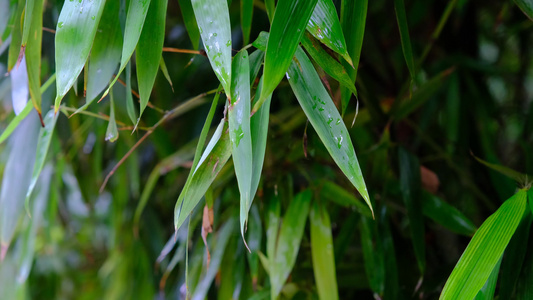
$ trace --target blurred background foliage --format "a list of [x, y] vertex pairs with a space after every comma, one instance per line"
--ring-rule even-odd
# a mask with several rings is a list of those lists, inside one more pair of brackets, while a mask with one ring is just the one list
[[[162, 54], [172, 86], [159, 71], [150, 99], [136, 132], [127, 114], [127, 91], [122, 84], [113, 85], [114, 115], [120, 134], [116, 142], [106, 141], [110, 107], [109, 97], [70, 118], [65, 117], [85, 103], [83, 74], [63, 100], [47, 159], [26, 210], [23, 205], [35, 158], [40, 124], [36, 111], [31, 112], [0, 147], [2, 257], [0, 268], [0, 293], [3, 299], [184, 299], [187, 291], [192, 299], [270, 299], [273, 271], [267, 268], [276, 246], [294, 248], [298, 255], [284, 262], [291, 276], [281, 282], [281, 299], [337, 299], [337, 295], [320, 293], [337, 289], [340, 299], [436, 299], [471, 237], [484, 220], [517, 191], [517, 183], [477, 162], [473, 156], [525, 173], [533, 174], [533, 83], [532, 54], [533, 23], [512, 1], [442, 0], [405, 0], [405, 7], [416, 75], [412, 80], [402, 49], [394, 1], [369, 0], [357, 79], [358, 101], [353, 96], [344, 115], [374, 207], [375, 220], [355, 189], [335, 164], [299, 106], [286, 79], [273, 93], [264, 166], [260, 186], [250, 213], [246, 236], [253, 253], [248, 253], [239, 232], [239, 191], [231, 162], [225, 165], [188, 221], [176, 234], [172, 225], [175, 204], [189, 174], [195, 147], [219, 83], [205, 55], [166, 51]], [[195, 50], [194, 31], [184, 20], [184, 14], [192, 13], [187, 0], [168, 1], [164, 47]], [[43, 83], [55, 73], [54, 33], [63, 1], [48, 0], [44, 3], [41, 76]], [[502, 270], [515, 279], [510, 286], [498, 290], [511, 296], [525, 289], [516, 278], [531, 280], [531, 241], [507, 250], [506, 255], [527, 257], [514, 271]], [[0, 77], [0, 126], [3, 132], [14, 117], [12, 99], [12, 76]], [[123, 162], [100, 193], [104, 178], [165, 113], [199, 95], [195, 101], [155, 129]], [[267, 10], [274, 1], [258, 1], [254, 2], [250, 41], [270, 28]], [[241, 24], [241, 1], [229, 1], [233, 55], [244, 46]], [[18, 0], [0, 0], [0, 33], [12, 26]], [[316, 68], [337, 107], [341, 107], [340, 85], [315, 64]], [[3, 35], [0, 46], [0, 73], [6, 75], [10, 37]], [[212, 233], [206, 235], [210, 253], [209, 264], [202, 235], [210, 226], [205, 224], [204, 207], [206, 203], [213, 213]], [[42, 94], [43, 117], [53, 104], [55, 93], [54, 84]], [[326, 244], [335, 264], [320, 254]], [[136, 73], [132, 71], [132, 90], [138, 91]], [[215, 121], [223, 116], [223, 105], [217, 106]], [[280, 217], [288, 230], [276, 232]], [[521, 234], [528, 242], [530, 221]], [[339, 10], [342, 1], [333, 1]], [[137, 207], [145, 199], [145, 209]]]

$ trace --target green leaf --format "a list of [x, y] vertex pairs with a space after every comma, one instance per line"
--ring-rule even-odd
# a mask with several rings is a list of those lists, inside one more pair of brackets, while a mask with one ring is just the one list
[[492, 215], [484, 222], [474, 236], [459, 260], [452, 273], [448, 279], [439, 299], [473, 299], [486, 282], [507, 246], [519, 224], [525, 211], [527, 198], [525, 190], [521, 190], [509, 199]]
[[316, 63], [329, 75], [351, 91], [357, 97], [357, 91], [353, 81], [342, 64], [332, 57], [323, 49], [318, 41], [306, 34], [302, 40], [302, 44], [307, 52]]
[[422, 204], [423, 214], [444, 227], [456, 233], [468, 236], [472, 236], [475, 232], [476, 228], [471, 221], [458, 210], [438, 197], [424, 190], [422, 192]]
[[276, 192], [275, 194], [271, 196], [268, 203], [267, 212], [265, 220], [267, 224], [266, 225], [266, 238], [267, 236], [266, 252], [269, 262], [267, 266], [267, 272], [269, 272], [270, 264], [270, 260], [274, 258], [276, 254], [276, 248], [278, 239], [280, 220], [280, 211], [281, 209], [280, 198]]
[[307, 29], [312, 35], [329, 48], [340, 55], [352, 66], [352, 60], [347, 50], [343, 31], [337, 14], [337, 10], [332, 0], [318, 0], [307, 25]]
[[258, 209], [257, 204], [252, 206], [250, 213], [251, 216], [248, 222], [247, 242], [251, 252], [247, 254], [248, 263], [250, 270], [250, 274], [252, 278], [252, 284], [255, 286], [257, 283], [259, 271], [258, 265], [259, 261], [258, 253], [261, 249], [262, 237], [262, 225], [261, 220]]
[[338, 299], [338, 294], [335, 267], [334, 253], [330, 219], [327, 210], [321, 205], [315, 202], [310, 212], [311, 249], [314, 275], [320, 299]]
[[243, 35], [243, 44], [246, 45], [249, 43], [250, 34], [252, 22], [253, 14], [253, 0], [242, 0], [240, 1], [241, 13], [241, 23]]
[[477, 300], [490, 300], [494, 299], [494, 295], [499, 272], [502, 259], [500, 258], [496, 265], [493, 269], [490, 275], [485, 284], [482, 288], [478, 293], [474, 299]]
[[372, 214], [368, 206], [355, 197], [355, 195], [349, 192], [342, 187], [331, 181], [324, 180], [322, 184], [322, 188], [320, 190], [320, 195], [321, 199], [326, 199], [330, 201], [334, 202], [342, 206], [348, 207], [353, 206], [360, 213], [366, 216], [371, 218]]
[[144, 27], [146, 15], [149, 9], [151, 0], [131, 0], [129, 2], [124, 31], [124, 38], [121, 58], [119, 70], [114, 80], [110, 83], [108, 87], [101, 97], [102, 100], [105, 97], [116, 82], [128, 63], [137, 45]]
[[22, 44], [22, 52], [25, 52], [26, 65], [27, 69], [29, 90], [34, 108], [38, 113], [42, 121], [41, 110], [41, 95], [40, 91], [41, 81], [41, 54], [42, 34], [43, 8], [44, 4], [43, 0], [27, 0], [26, 2], [25, 19]]
[[164, 57], [161, 57], [160, 64], [159, 66], [165, 78], [169, 84], [172, 90], [173, 91], [174, 91], [173, 86], [173, 84], [165, 62], [163, 58]]
[[[31, 102], [27, 102], [27, 103], [23, 110], [17, 115], [12, 119], [6, 128], [2, 133], [0, 136], [0, 144], [4, 142], [13, 132], [18, 126], [22, 120], [24, 120], [32, 110], [32, 104]], [[41, 94], [45, 92], [50, 85], [55, 81], [55, 74], [54, 74], [42, 85], [40, 90]]]
[[273, 300], [277, 298], [285, 282], [294, 266], [299, 249], [309, 211], [312, 194], [310, 190], [305, 190], [294, 197], [291, 201], [284, 216], [280, 231], [278, 237], [276, 246], [274, 256], [269, 256], [270, 266], [271, 298]]
[[199, 29], [205, 49], [213, 70], [221, 83], [226, 92], [231, 91], [230, 87], [231, 83], [231, 48], [232, 44], [231, 35], [231, 26], [229, 16], [228, 5], [226, 0], [192, 0], [192, 4], [197, 21]]
[[106, 131], [105, 140], [107, 141], [114, 142], [118, 139], [119, 135], [116, 122], [115, 119], [115, 109], [113, 93], [111, 91], [110, 93], [110, 112], [108, 126]]
[[533, 0], [514, 0], [515, 4], [519, 7], [528, 18], [533, 21]]
[[365, 216], [361, 216], [360, 231], [361, 242], [363, 254], [365, 271], [371, 288], [373, 292], [379, 295], [383, 294], [385, 287], [386, 274], [385, 269], [385, 253], [381, 237], [378, 231], [377, 224], [373, 219]]
[[24, 0], [19, 0], [18, 3], [14, 18], [13, 27], [11, 31], [11, 41], [9, 46], [8, 55], [8, 61], [7, 68], [8, 72], [10, 72], [18, 61], [21, 48], [22, 36], [22, 30], [21, 26], [22, 22], [22, 15], [25, 7]]
[[53, 110], [49, 110], [44, 119], [45, 127], [40, 129], [37, 144], [37, 149], [36, 156], [30, 183], [28, 189], [26, 193], [25, 204], [26, 209], [29, 214], [30, 208], [29, 203], [31, 195], [34, 189], [45, 163], [53, 134], [58, 116]]
[[55, 38], [55, 44], [56, 82], [57, 94], [54, 106], [54, 110], [57, 114], [62, 99], [70, 89], [76, 81], [84, 66], [88, 58], [102, 13], [106, 1], [100, 0], [92, 1], [65, 1], [58, 19]]
[[[270, 95], [258, 111], [252, 116], [250, 121], [252, 145], [252, 169], [251, 190], [250, 194], [253, 199], [257, 191], [261, 177], [265, 155], [267, 140], [269, 122], [271, 95]], [[261, 78], [256, 92], [255, 99], [257, 101], [260, 95], [263, 83], [263, 78]]]
[[248, 54], [246, 50], [241, 50], [235, 57], [233, 61], [232, 68], [231, 97], [228, 109], [229, 132], [232, 148], [232, 155], [234, 163], [235, 172], [240, 193], [240, 222], [241, 234], [244, 240], [244, 232], [248, 218], [248, 214], [252, 201], [250, 193], [251, 188], [252, 170], [252, 145], [250, 125], [250, 74]]
[[86, 93], [86, 104], [77, 111], [85, 109], [106, 87], [117, 69], [122, 51], [123, 42], [122, 33], [119, 20], [120, 1], [106, 1], [104, 9], [98, 28], [89, 59], [88, 68], [87, 88]]
[[126, 105], [127, 113], [133, 125], [134, 123], [135, 125], [138, 119], [137, 114], [135, 108], [135, 104], [132, 95], [131, 73], [131, 62], [129, 62], [126, 67]]
[[400, 187], [403, 201], [407, 209], [407, 213], [411, 235], [419, 269], [422, 275], [424, 274], [426, 264], [425, 259], [425, 234], [422, 210], [420, 183], [420, 165], [417, 158], [402, 147], [400, 147], [398, 152]]
[[222, 120], [219, 125], [207, 147], [199, 161], [197, 167], [191, 170], [192, 175], [187, 181], [176, 203], [174, 218], [175, 231], [178, 230], [197, 204], [201, 199], [207, 190], [229, 158], [231, 154], [231, 144], [228, 131], [228, 123]]
[[399, 29], [403, 53], [409, 72], [411, 76], [411, 80], [414, 81], [416, 77], [416, 73], [413, 53], [410, 40], [409, 33], [407, 18], [405, 8], [404, 0], [394, 0], [394, 5], [396, 13], [397, 21]]
[[274, 90], [280, 82], [288, 69], [311, 16], [314, 8], [318, 0], [279, 0], [276, 9], [272, 23], [267, 45], [265, 57], [263, 87], [260, 98], [255, 104], [253, 108], [252, 113], [256, 112], [267, 98]]
[[365, 200], [372, 212], [372, 207], [368, 193], [358, 161], [347, 129], [332, 100], [323, 85], [311, 62], [301, 48], [297, 48], [296, 55], [287, 73], [287, 77], [295, 95], [313, 127], [324, 144], [330, 154], [339, 167], [359, 192]]
[[197, 21], [194, 13], [192, 5], [191, 0], [178, 0], [185, 26], [193, 47], [193, 49], [198, 49], [200, 38], [200, 33], [197, 25]]
[[275, 6], [275, 0], [264, 0], [267, 13], [270, 22], [271, 24], [274, 16], [274, 15], [276, 7]]
[[267, 43], [268, 43], [269, 33], [264, 31], [261, 31], [256, 39], [252, 44], [254, 47], [264, 52], [266, 51]]
[[480, 163], [495, 171], [499, 172], [505, 176], [510, 178], [521, 184], [526, 185], [528, 184], [528, 176], [527, 174], [523, 174], [516, 171], [507, 167], [496, 164], [490, 163], [476, 156], [471, 153], [474, 158]]
[[165, 25], [167, 5], [168, 0], [152, 0], [149, 9], [136, 50], [136, 55], [137, 77], [140, 100], [140, 104], [139, 119], [144, 111], [148, 103], [159, 67], [165, 34]]
[[[365, 29], [368, 6], [368, 0], [342, 0], [341, 3], [341, 18], [340, 18], [342, 29], [345, 33], [350, 33], [345, 35], [346, 41], [346, 46], [348, 53], [349, 53], [353, 63], [353, 68], [348, 68], [343, 62], [343, 64], [350, 75], [352, 82], [355, 82], [361, 53]], [[343, 100], [343, 108], [345, 102]]]

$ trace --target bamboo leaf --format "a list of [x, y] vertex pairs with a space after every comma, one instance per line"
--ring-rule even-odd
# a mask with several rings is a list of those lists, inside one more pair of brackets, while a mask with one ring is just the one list
[[422, 191], [422, 204], [423, 214], [444, 227], [456, 233], [468, 236], [472, 236], [475, 232], [476, 228], [471, 221], [458, 210], [438, 197], [426, 191]]
[[41, 58], [42, 30], [43, 10], [44, 0], [26, 0], [25, 19], [22, 43], [22, 51], [25, 55], [28, 79], [28, 84], [32, 102], [35, 109], [38, 113], [42, 122], [41, 109], [41, 95], [40, 91], [41, 81]]
[[100, 93], [106, 88], [113, 76], [119, 63], [123, 45], [123, 39], [119, 19], [120, 1], [106, 1], [104, 9], [98, 28], [89, 59], [88, 65], [88, 69], [86, 97], [86, 103], [78, 112], [84, 109], [97, 98]]
[[[342, 63], [349, 75], [353, 83], [355, 83], [357, 75], [365, 29], [368, 6], [368, 0], [341, 0], [341, 23], [343, 32], [350, 34], [345, 34], [347, 51], [352, 59], [353, 64], [353, 68], [349, 68], [348, 64], [342, 61]], [[352, 91], [345, 88], [341, 88], [341, 94], [342, 114], [344, 115], [348, 106]]]
[[134, 104], [135, 104], [132, 95], [131, 73], [131, 62], [129, 62], [126, 67], [126, 105], [127, 113], [132, 123], [132, 124], [136, 124], [138, 118], [137, 115]]
[[302, 44], [305, 49], [316, 63], [329, 75], [336, 80], [345, 87], [349, 89], [357, 97], [357, 91], [353, 81], [342, 64], [328, 54], [321, 46], [318, 41], [306, 34], [302, 40]]
[[320, 195], [321, 199], [326, 199], [334, 202], [342, 206], [347, 207], [353, 206], [360, 213], [370, 218], [373, 216], [367, 205], [358, 199], [351, 193], [346, 190], [342, 187], [338, 185], [331, 181], [327, 181], [325, 180], [320, 191]]
[[311, 33], [312, 35], [329, 48], [339, 54], [351, 65], [353, 64], [346, 47], [346, 43], [335, 5], [332, 0], [318, 0], [307, 26], [307, 31]]
[[282, 79], [290, 65], [299, 43], [304, 33], [307, 24], [312, 14], [314, 8], [318, 0], [279, 0], [276, 8], [276, 12], [273, 19], [266, 49], [264, 71], [263, 88], [259, 99], [255, 104], [251, 113], [255, 113], [267, 98], [275, 89]]
[[259, 260], [258, 253], [261, 249], [262, 237], [262, 225], [261, 220], [258, 209], [257, 204], [252, 206], [250, 213], [251, 217], [248, 223], [248, 229], [247, 242], [251, 252], [247, 254], [248, 263], [250, 270], [250, 274], [252, 278], [252, 284], [254, 287], [257, 283], [259, 271]]
[[474, 236], [465, 250], [447, 281], [441, 294], [440, 299], [473, 299], [486, 282], [507, 246], [520, 222], [525, 211], [526, 207], [527, 198], [525, 190], [521, 190], [509, 199], [492, 215], [484, 222]]
[[28, 213], [30, 212], [30, 208], [29, 203], [31, 195], [34, 189], [45, 163], [53, 134], [58, 116], [51, 110], [49, 110], [44, 119], [45, 127], [40, 129], [37, 144], [37, 149], [36, 156], [30, 183], [26, 193], [25, 202], [25, 206]]
[[241, 23], [243, 35], [243, 44], [246, 45], [249, 43], [250, 33], [252, 24], [253, 12], [253, 0], [242, 0], [240, 1], [241, 7]]
[[248, 54], [246, 50], [241, 50], [235, 57], [233, 61], [232, 68], [231, 97], [228, 110], [229, 132], [232, 148], [232, 153], [237, 180], [240, 193], [240, 222], [241, 234], [244, 240], [244, 231], [248, 218], [248, 214], [252, 201], [250, 193], [251, 189], [252, 169], [252, 145], [250, 125], [250, 71]]
[[11, 41], [9, 46], [8, 55], [8, 72], [10, 72], [17, 63], [19, 58], [19, 54], [21, 49], [22, 35], [22, 25], [21, 27], [22, 22], [23, 12], [25, 7], [24, 0], [19, 0], [14, 17], [13, 27], [11, 31]]
[[417, 158], [402, 147], [398, 151], [400, 186], [401, 192], [404, 203], [407, 209], [407, 213], [412, 240], [419, 269], [422, 275], [424, 274], [426, 264], [425, 257], [425, 234], [422, 210], [420, 183], [420, 165]]
[[173, 86], [173, 84], [165, 62], [163, 58], [164, 57], [161, 57], [160, 64], [159, 66], [165, 78], [169, 84], [172, 90], [173, 91], [174, 91]]
[[336, 279], [334, 253], [330, 219], [327, 210], [322, 206], [315, 202], [310, 212], [311, 249], [314, 275], [320, 299], [338, 299], [337, 281]]
[[271, 24], [274, 16], [274, 15], [276, 7], [275, 6], [275, 0], [264, 0], [267, 13], [270, 22]]
[[58, 19], [55, 38], [55, 45], [56, 81], [57, 95], [55, 100], [54, 109], [56, 114], [58, 110], [62, 99], [70, 89], [76, 81], [84, 66], [88, 58], [102, 13], [106, 1], [100, 0], [92, 1], [66, 1], [64, 4]]
[[284, 216], [278, 238], [274, 256], [269, 258], [270, 262], [271, 300], [277, 299], [277, 298], [295, 263], [298, 252], [305, 227], [306, 221], [309, 211], [311, 198], [312, 194], [310, 190], [305, 190], [294, 197], [291, 201]]
[[174, 218], [175, 230], [178, 230], [197, 204], [201, 199], [207, 190], [229, 158], [231, 154], [231, 144], [228, 131], [228, 124], [222, 120], [219, 125], [207, 147], [199, 161], [197, 167], [191, 170], [192, 175], [187, 181], [176, 203]]
[[221, 83], [226, 92], [231, 91], [230, 87], [231, 83], [231, 47], [232, 43], [231, 36], [231, 30], [229, 16], [228, 5], [226, 0], [192, 0], [192, 4], [197, 21], [199, 29], [205, 49], [213, 70]]
[[359, 192], [365, 200], [372, 212], [372, 207], [368, 193], [352, 142], [347, 129], [331, 98], [322, 84], [311, 62], [301, 48], [298, 48], [294, 59], [287, 73], [287, 77], [295, 95], [313, 127], [324, 144], [330, 154], [339, 167]]
[[377, 224], [374, 220], [368, 217], [361, 216], [361, 222], [359, 227], [361, 238], [361, 242], [363, 254], [365, 271], [371, 288], [373, 292], [379, 295], [383, 294], [385, 287], [386, 276], [385, 261], [385, 254], [383, 241], [378, 231]]
[[140, 104], [139, 119], [148, 103], [159, 67], [165, 34], [165, 25], [167, 5], [168, 0], [152, 0], [149, 9], [136, 50], [137, 76], [138, 85], [140, 100]]
[[407, 18], [405, 8], [404, 0], [394, 0], [394, 5], [396, 13], [397, 21], [399, 29], [403, 53], [409, 72], [411, 76], [411, 80], [414, 81], [416, 77], [416, 73], [413, 53], [410, 40], [409, 33]]
[[197, 25], [197, 21], [194, 13], [192, 5], [191, 0], [178, 0], [185, 26], [193, 47], [194, 49], [198, 49], [200, 38], [200, 33]]
[[524, 174], [521, 173], [507, 167], [496, 164], [491, 163], [484, 160], [476, 156], [471, 153], [474, 158], [480, 163], [491, 169], [504, 175], [505, 176], [510, 178], [521, 184], [527, 185], [528, 179], [528, 175]]
[[514, 0], [515, 3], [523, 12], [530, 20], [533, 20], [533, 0]]
[[493, 269], [490, 275], [485, 284], [482, 288], [478, 293], [474, 299], [477, 300], [490, 300], [494, 299], [494, 295], [499, 272], [502, 259], [500, 258], [496, 265]]
[[115, 118], [115, 109], [113, 93], [111, 91], [110, 96], [110, 112], [108, 126], [106, 131], [105, 140], [107, 141], [114, 142], [118, 139], [119, 135]]

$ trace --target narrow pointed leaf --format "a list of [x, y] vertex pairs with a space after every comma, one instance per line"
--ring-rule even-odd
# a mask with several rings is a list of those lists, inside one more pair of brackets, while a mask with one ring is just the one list
[[45, 164], [53, 134], [58, 116], [53, 110], [49, 110], [44, 119], [45, 127], [40, 129], [39, 135], [37, 143], [37, 149], [35, 161], [31, 178], [30, 184], [27, 191], [25, 201], [25, 205], [28, 212], [29, 212], [29, 203], [31, 195], [34, 189], [38, 179]]
[[263, 88], [259, 99], [254, 106], [253, 112], [256, 112], [266, 99], [275, 89], [282, 79], [290, 65], [299, 43], [304, 33], [314, 8], [318, 0], [281, 0], [277, 2], [276, 11], [272, 23], [267, 45], [265, 57], [264, 76]]
[[331, 225], [329, 215], [326, 209], [322, 206], [315, 202], [312, 207], [310, 212], [311, 250], [312, 254], [313, 270], [319, 296], [320, 299], [330, 299], [334, 300], [339, 298], [338, 295], [335, 266], [333, 242], [331, 230]]
[[363, 216], [361, 217], [360, 230], [361, 240], [364, 262], [365, 271], [368, 278], [369, 284], [373, 292], [379, 295], [384, 293], [386, 277], [385, 258], [385, 252], [382, 238], [378, 230], [376, 221], [368, 217]]
[[231, 30], [227, 0], [192, 0], [192, 4], [198, 25], [199, 30], [205, 49], [213, 70], [221, 83], [225, 91], [230, 91], [231, 79], [231, 47], [232, 43], [231, 38]]
[[471, 236], [475, 233], [476, 229], [471, 220], [454, 207], [450, 205], [438, 197], [426, 191], [422, 191], [422, 204], [423, 214], [444, 227], [452, 231], [462, 235]]
[[131, 73], [131, 63], [130, 61], [127, 65], [126, 70], [126, 105], [127, 113], [132, 123], [132, 124], [136, 124], [138, 118], [137, 115], [132, 94]]
[[241, 23], [243, 35], [243, 44], [246, 45], [249, 43], [250, 33], [252, 24], [253, 12], [253, 0], [242, 0], [240, 1], [241, 7]]
[[120, 1], [106, 1], [103, 14], [100, 21], [91, 52], [88, 64], [88, 72], [86, 96], [86, 108], [104, 90], [109, 83], [117, 69], [122, 51], [122, 43], [123, 38], [119, 20]]
[[110, 96], [110, 112], [108, 126], [106, 131], [105, 140], [107, 141], [114, 142], [118, 139], [119, 135], [115, 118], [115, 109], [113, 93], [111, 91]]
[[287, 73], [291, 87], [307, 117], [328, 151], [339, 167], [359, 192], [365, 200], [371, 211], [373, 211], [369, 196], [351, 139], [347, 129], [341, 117], [332, 100], [323, 85], [311, 62], [302, 49], [298, 48], [294, 59]]
[[422, 210], [420, 182], [420, 165], [418, 159], [412, 154], [403, 148], [399, 148], [398, 154], [399, 166], [400, 187], [403, 201], [407, 209], [407, 213], [412, 241], [419, 269], [422, 275], [424, 274], [426, 262], [425, 259], [425, 234]]
[[404, 0], [394, 0], [394, 5], [396, 13], [397, 21], [399, 29], [401, 41], [403, 54], [412, 80], [415, 80], [416, 76], [416, 73], [414, 59], [409, 33], [407, 18], [405, 8]]
[[267, 15], [269, 19], [269, 20], [271, 24], [274, 16], [274, 15], [276, 7], [275, 6], [275, 0], [264, 0], [266, 9]]
[[496, 164], [491, 163], [484, 160], [472, 154], [477, 161], [482, 164], [489, 168], [506, 176], [514, 180], [519, 183], [525, 184], [528, 180], [528, 175], [524, 174], [521, 173], [507, 167]]
[[193, 49], [198, 49], [200, 38], [200, 33], [198, 28], [197, 23], [192, 6], [191, 0], [178, 0], [182, 15], [185, 26], [193, 47]]
[[278, 238], [274, 257], [269, 257], [270, 265], [271, 299], [277, 299], [280, 292], [291, 271], [295, 264], [304, 231], [307, 218], [309, 211], [312, 194], [310, 190], [305, 190], [294, 197], [291, 201], [284, 216]]
[[167, 5], [168, 0], [152, 0], [149, 9], [136, 50], [137, 76], [138, 85], [140, 100], [140, 106], [139, 117], [141, 116], [148, 103], [159, 67], [165, 34], [165, 25]]
[[106, 1], [100, 0], [92, 1], [65, 1], [58, 19], [55, 38], [55, 47], [56, 79], [57, 95], [55, 100], [54, 111], [57, 113], [62, 99], [70, 89], [76, 81], [84, 66], [88, 58], [102, 13]]
[[222, 120], [207, 147], [192, 175], [187, 181], [176, 203], [174, 218], [175, 230], [178, 230], [197, 204], [201, 199], [207, 190], [229, 158], [231, 154], [231, 144], [228, 131], [228, 124]]
[[307, 30], [316, 38], [330, 49], [339, 54], [351, 65], [352, 64], [352, 60], [347, 50], [346, 43], [335, 5], [332, 0], [318, 0], [307, 26]]
[[235, 57], [233, 61], [232, 68], [231, 97], [228, 110], [229, 134], [232, 146], [232, 154], [236, 176], [240, 193], [240, 220], [241, 234], [244, 239], [244, 232], [252, 200], [250, 195], [252, 174], [252, 144], [250, 126], [250, 74], [248, 54], [246, 50], [241, 50]]
[[25, 7], [24, 0], [19, 0], [14, 19], [13, 26], [11, 33], [11, 41], [9, 46], [8, 55], [8, 60], [7, 69], [9, 73], [17, 63], [19, 58], [19, 54], [21, 49], [22, 35], [22, 27], [21, 27], [23, 15], [23, 11]]
[[[28, 36], [23, 35], [22, 47], [25, 48], [25, 55], [28, 78], [28, 84], [32, 102], [34, 107], [41, 118], [41, 95], [40, 91], [41, 81], [41, 54], [42, 34], [43, 0], [27, 0], [26, 5], [24, 31], [25, 35], [28, 30]], [[29, 9], [31, 9], [33, 17], [29, 18], [27, 14]], [[29, 27], [27, 30], [27, 23]]]
[[271, 197], [269, 201], [267, 210], [266, 227], [266, 235], [267, 239], [266, 244], [266, 252], [269, 262], [269, 266], [271, 260], [275, 257], [279, 231], [280, 221], [280, 213], [281, 207], [280, 200], [279, 196], [276, 194]]
[[473, 299], [481, 288], [483, 287], [507, 246], [511, 238], [518, 226], [526, 209], [527, 201], [526, 190], [521, 190], [509, 199], [492, 215], [484, 222], [474, 236], [465, 250], [447, 281], [441, 294], [440, 299]]
[[247, 253], [248, 264], [250, 269], [250, 274], [252, 278], [252, 285], [258, 284], [257, 282], [259, 271], [259, 260], [258, 253], [262, 246], [262, 225], [261, 220], [258, 209], [257, 204], [252, 206], [250, 213], [251, 216], [248, 223], [248, 227], [247, 242], [250, 249], [252, 253]]
[[[341, 22], [342, 28], [345, 33], [347, 51], [352, 59], [353, 64], [353, 68], [349, 67], [348, 63], [342, 62], [351, 79], [352, 82], [355, 83], [357, 75], [365, 29], [368, 6], [368, 0], [341, 0]], [[346, 88], [341, 88], [342, 115], [346, 112], [352, 92]]]
[[323, 181], [322, 187], [320, 191], [321, 199], [326, 199], [334, 202], [340, 205], [347, 207], [355, 207], [356, 211], [370, 218], [373, 216], [369, 208], [366, 204], [362, 202], [351, 193], [346, 190], [342, 187], [330, 181]]
[[348, 73], [341, 63], [339, 63], [336, 59], [332, 57], [323, 49], [318, 41], [307, 34], [302, 38], [302, 44], [313, 60], [329, 75], [336, 80], [345, 87], [349, 89], [357, 97], [357, 91], [353, 81], [350, 77]]
[[533, 20], [533, 0], [514, 0], [515, 3], [523, 12], [530, 20]]
[[[251, 118], [252, 151], [252, 168], [251, 197], [254, 198], [258, 188], [261, 176], [265, 155], [267, 140], [269, 120], [270, 111], [271, 95], [268, 96], [265, 102], [258, 111]], [[255, 100], [258, 100], [259, 98], [263, 83], [262, 77], [256, 92]]]
[[128, 6], [128, 10], [125, 23], [124, 32], [124, 38], [119, 70], [114, 80], [109, 85], [109, 86], [103, 94], [101, 98], [105, 97], [116, 82], [122, 72], [125, 68], [135, 50], [142, 32], [148, 10], [149, 9], [151, 0], [131, 0]]
[[[33, 17], [34, 15], [38, 18], [42, 18], [42, 1], [36, 0], [25, 0], [24, 17], [22, 32], [22, 37], [21, 46], [23, 50], [25, 48], [31, 31]], [[40, 12], [41, 16], [37, 16], [39, 11], [34, 10], [39, 10], [38, 6], [40, 1], [41, 7]]]
[[172, 90], [173, 90], [173, 84], [165, 62], [162, 56], [161, 58], [159, 67], [165, 78], [169, 84]]

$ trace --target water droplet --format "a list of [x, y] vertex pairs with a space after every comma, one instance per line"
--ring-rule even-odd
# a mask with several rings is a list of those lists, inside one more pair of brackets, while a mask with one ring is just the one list
[[320, 107], [319, 110], [320, 111], [324, 111], [324, 107]]
[[228, 40], [226, 44], [226, 46], [229, 46], [227, 47], [231, 46], [231, 40]]
[[216, 37], [217, 35], [217, 33], [213, 33], [213, 36]]
[[63, 26], [63, 22], [59, 22], [58, 24], [58, 28], [62, 28]]
[[339, 117], [336, 122], [336, 125], [339, 125], [341, 123], [341, 119]]
[[315, 103], [312, 108], [315, 109], [316, 109], [317, 105], [316, 103]]
[[199, 33], [202, 34], [203, 32], [203, 31], [202, 27], [199, 27]]
[[234, 141], [236, 146], [238, 147], [242, 138], [244, 137], [244, 133], [242, 129], [242, 126], [239, 126], [239, 128], [235, 130], [234, 131], [235, 137], [235, 141]]
[[94, 20], [95, 20], [95, 16], [92, 16], [91, 19]]
[[331, 117], [330, 116], [327, 122], [328, 126], [329, 125], [333, 122], [333, 118]]

